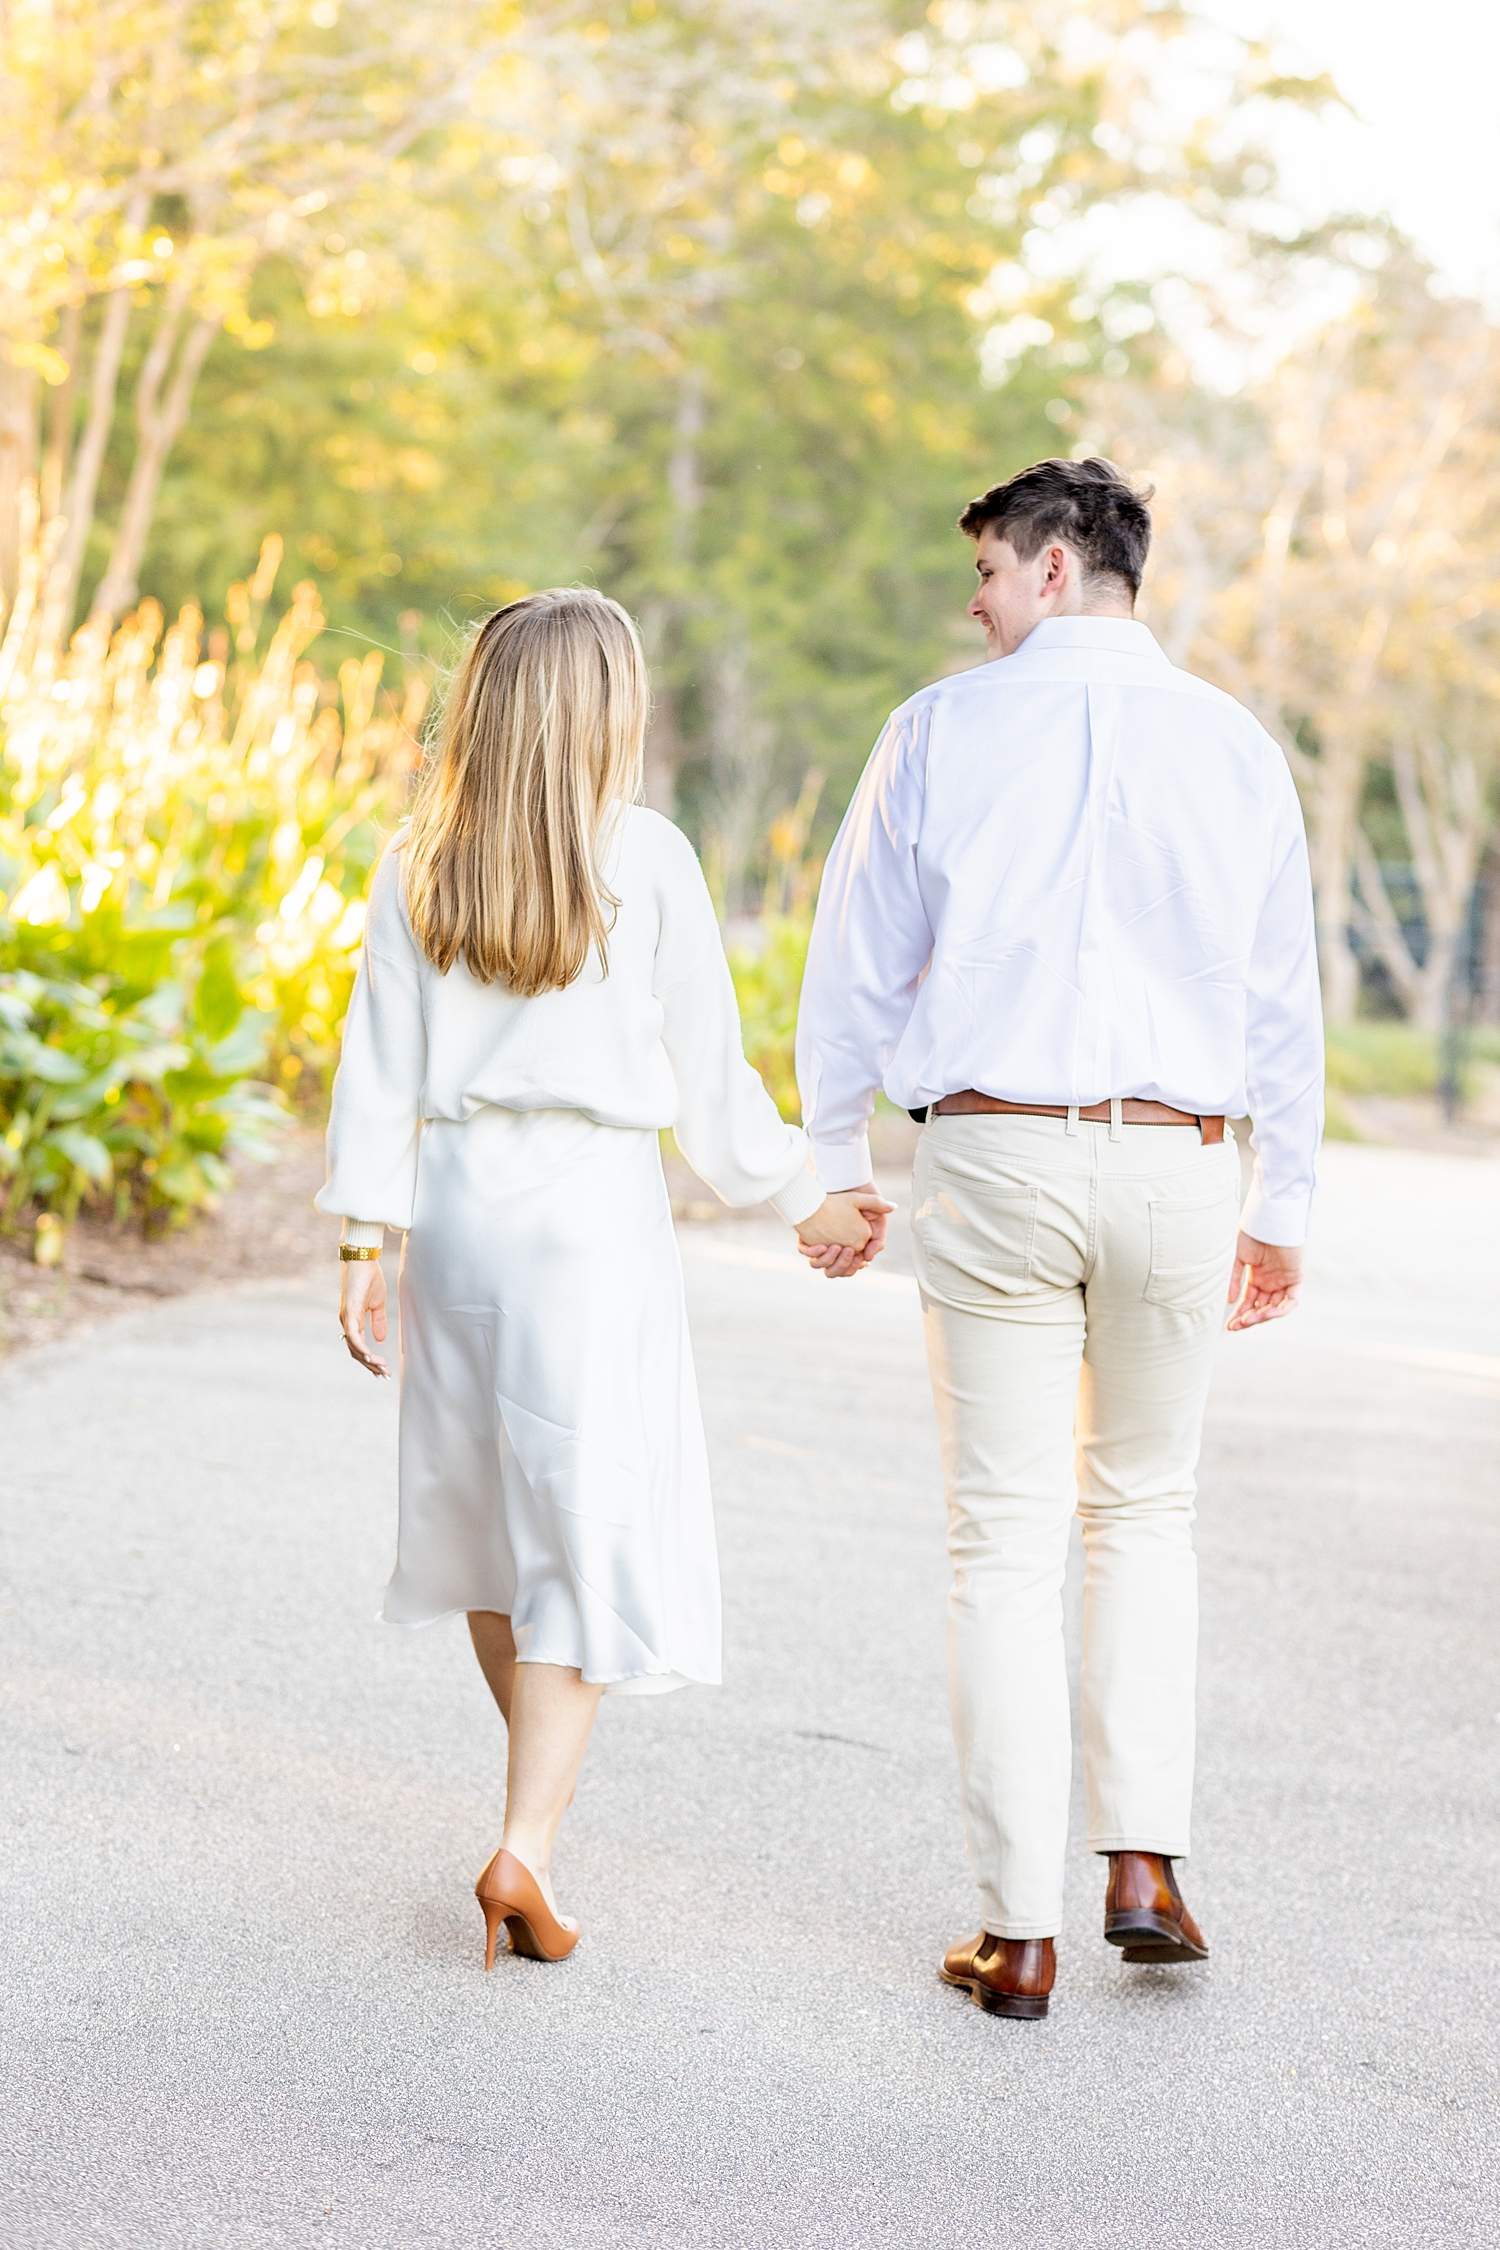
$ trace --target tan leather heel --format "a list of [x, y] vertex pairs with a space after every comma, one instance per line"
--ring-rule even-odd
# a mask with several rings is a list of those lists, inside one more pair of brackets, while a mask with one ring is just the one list
[[501, 1922], [507, 1929], [511, 1951], [526, 1958], [558, 1962], [575, 1948], [581, 1932], [565, 1927], [552, 1913], [534, 1876], [519, 1859], [501, 1846], [478, 1878], [474, 1889], [485, 1918], [486, 1934], [485, 1970], [492, 1970]]

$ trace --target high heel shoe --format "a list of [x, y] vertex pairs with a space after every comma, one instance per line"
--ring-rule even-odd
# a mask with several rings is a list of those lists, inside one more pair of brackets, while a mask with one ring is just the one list
[[532, 1871], [502, 1846], [483, 1870], [474, 1889], [486, 1921], [486, 1971], [493, 1969], [499, 1928], [503, 1921], [508, 1933], [511, 1952], [535, 1960], [557, 1961], [566, 1957], [578, 1943], [580, 1930], [567, 1928], [551, 1911]]

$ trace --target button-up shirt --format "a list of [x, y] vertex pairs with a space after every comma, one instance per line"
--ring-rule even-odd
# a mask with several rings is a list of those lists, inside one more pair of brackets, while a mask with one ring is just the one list
[[927, 687], [892, 714], [869, 761], [827, 862], [810, 946], [797, 1037], [797, 1075], [821, 1184], [833, 1191], [871, 1178], [867, 1125], [878, 1086], [906, 1110], [966, 1088], [1018, 1103], [1090, 1106], [1113, 1097], [1152, 1099], [1198, 1115], [1252, 1115], [1257, 1174], [1241, 1223], [1258, 1240], [1291, 1246], [1305, 1240], [1322, 1120], [1322, 1029], [1306, 836], [1295, 788], [1281, 748], [1234, 698], [1172, 666], [1145, 625], [1126, 619], [1086, 616], [1042, 621], [1015, 653]]

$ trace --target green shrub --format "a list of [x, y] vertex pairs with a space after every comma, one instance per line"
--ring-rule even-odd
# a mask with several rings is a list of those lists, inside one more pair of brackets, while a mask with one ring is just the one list
[[405, 798], [424, 688], [412, 678], [400, 714], [380, 694], [380, 653], [345, 661], [334, 684], [303, 656], [324, 623], [312, 585], [301, 585], [263, 650], [258, 640], [280, 544], [268, 541], [255, 581], [229, 591], [227, 631], [202, 636], [202, 618], [190, 608], [168, 629], [157, 605], [144, 601], [109, 640], [85, 628], [64, 653], [43, 645], [36, 616], [14, 615], [0, 649], [0, 1223], [14, 1227], [28, 1206], [39, 1207], [54, 1243], [84, 1197], [159, 1225], [186, 1216], [226, 1183], [226, 1155], [264, 1152], [283, 1106], [261, 1077], [317, 1107], [331, 1073], [361, 940], [368, 875]]
[[1356, 1095], [1415, 1095], [1434, 1091], [1438, 1076], [1438, 1042], [1436, 1036], [1401, 1022], [1372, 1022], [1328, 1027], [1326, 1034], [1326, 1082], [1331, 1091]]
[[149, 1225], [182, 1221], [228, 1183], [227, 1155], [266, 1156], [286, 1114], [275, 1093], [249, 1081], [264, 1060], [268, 1025], [226, 985], [221, 959], [206, 967], [189, 1002], [181, 985], [166, 980], [128, 998], [119, 980], [51, 978], [26, 969], [0, 972], [0, 1225], [11, 1230], [29, 1206], [71, 1223], [81, 1200], [110, 1200], [118, 1217], [136, 1215]]
[[14, 955], [11, 932], [56, 932], [48, 972], [85, 978], [115, 972], [121, 939], [143, 960], [156, 944], [158, 975], [179, 974], [182, 951], [167, 970], [160, 940], [193, 934], [197, 954], [228, 939], [236, 977], [271, 1022], [271, 1063], [285, 1084], [316, 1093], [331, 1069], [359, 949], [369, 873], [402, 808], [425, 688], [412, 678], [400, 714], [380, 695], [380, 652], [344, 662], [334, 683], [302, 654], [325, 624], [312, 585], [301, 584], [263, 651], [257, 641], [279, 542], [270, 542], [255, 583], [230, 590], [233, 653], [223, 632], [207, 635], [193, 609], [170, 627], [149, 600], [124, 621], [108, 645], [85, 630], [60, 660], [25, 643], [5, 685], [0, 714], [0, 915], [9, 915], [0, 969], [38, 966]]
[[731, 949], [729, 959], [740, 1008], [746, 1055], [762, 1075], [782, 1115], [793, 1123], [801, 1119], [800, 1102], [795, 1078], [794, 1047], [796, 1016], [811, 929], [811, 914], [768, 916], [764, 925], [764, 943], [758, 953], [744, 946]]
[[[1442, 1036], [1396, 1020], [1328, 1027], [1326, 1036], [1327, 1084], [1331, 1092], [1358, 1096], [1413, 1097], [1433, 1094], [1437, 1089], [1442, 1067]], [[1500, 1035], [1488, 1028], [1475, 1030], [1467, 1036], [1467, 1075], [1475, 1063], [1500, 1062]]]

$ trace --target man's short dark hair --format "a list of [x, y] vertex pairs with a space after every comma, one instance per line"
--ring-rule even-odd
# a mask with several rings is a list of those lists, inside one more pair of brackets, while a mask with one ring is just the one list
[[1030, 561], [1048, 541], [1063, 541], [1079, 555], [1088, 580], [1115, 579], [1128, 586], [1132, 599], [1138, 593], [1150, 547], [1152, 523], [1148, 505], [1153, 488], [1138, 492], [1118, 467], [1105, 458], [1049, 459], [1035, 464], [970, 502], [958, 520], [958, 529], [977, 541], [987, 528], [1007, 540], [1022, 561]]

